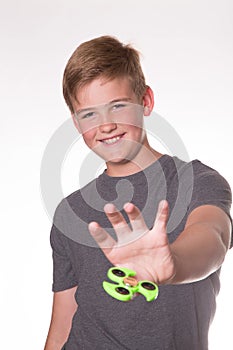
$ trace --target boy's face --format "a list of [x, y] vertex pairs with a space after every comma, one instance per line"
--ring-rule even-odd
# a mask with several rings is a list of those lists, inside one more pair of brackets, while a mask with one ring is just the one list
[[108, 170], [113, 166], [133, 162], [143, 150], [143, 145], [147, 148], [147, 140], [143, 126], [144, 104], [150, 104], [149, 97], [145, 96], [143, 101], [139, 101], [132, 89], [128, 78], [119, 78], [109, 81], [99, 78], [86, 85], [78, 91], [78, 104], [76, 101], [73, 106], [76, 112], [73, 116], [75, 125], [82, 134], [84, 140], [88, 147], [106, 161]]

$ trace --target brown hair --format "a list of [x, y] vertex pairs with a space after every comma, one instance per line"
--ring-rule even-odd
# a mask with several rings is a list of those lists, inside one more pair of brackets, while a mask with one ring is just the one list
[[139, 52], [129, 45], [125, 45], [115, 38], [111, 36], [102, 36], [83, 43], [74, 51], [67, 64], [64, 72], [63, 81], [63, 95], [68, 106], [72, 113], [74, 112], [72, 104], [72, 101], [77, 100], [76, 95], [79, 89], [96, 78], [103, 77], [110, 80], [119, 77], [128, 76], [130, 80], [132, 88], [137, 97], [141, 100], [146, 90], [145, 78], [140, 63]]

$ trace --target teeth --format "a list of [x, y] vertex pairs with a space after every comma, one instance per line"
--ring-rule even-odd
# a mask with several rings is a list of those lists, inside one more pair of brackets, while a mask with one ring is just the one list
[[112, 144], [116, 142], [120, 139], [120, 136], [116, 137], [115, 137], [111, 139], [103, 140], [104, 143], [108, 144]]

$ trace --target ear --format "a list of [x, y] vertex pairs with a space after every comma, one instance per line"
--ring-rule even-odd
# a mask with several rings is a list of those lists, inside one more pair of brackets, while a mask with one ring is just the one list
[[76, 128], [80, 134], [82, 133], [80, 127], [79, 122], [77, 120], [77, 118], [76, 118], [74, 113], [71, 114], [73, 122]]
[[151, 113], [153, 109], [154, 105], [154, 94], [152, 90], [149, 86], [147, 86], [146, 91], [143, 97], [144, 114], [144, 116], [149, 116]]

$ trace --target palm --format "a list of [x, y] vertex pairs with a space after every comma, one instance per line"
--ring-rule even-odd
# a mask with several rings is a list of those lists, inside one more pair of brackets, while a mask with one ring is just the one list
[[162, 201], [160, 205], [153, 228], [149, 231], [140, 212], [133, 204], [125, 204], [124, 208], [129, 218], [132, 229], [128, 225], [122, 215], [117, 211], [113, 205], [109, 204], [105, 208], [106, 214], [112, 224], [117, 236], [117, 242], [103, 229], [96, 223], [92, 222], [89, 226], [90, 232], [108, 259], [113, 265], [130, 268], [136, 271], [138, 279], [147, 279], [159, 283], [166, 283], [174, 276], [174, 263], [167, 237], [166, 226], [168, 215], [168, 205], [166, 201]]

